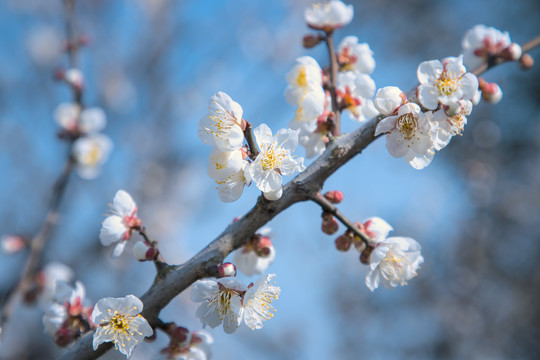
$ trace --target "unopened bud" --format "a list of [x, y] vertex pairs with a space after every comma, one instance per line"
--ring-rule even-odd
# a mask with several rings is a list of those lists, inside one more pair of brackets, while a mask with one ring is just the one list
[[258, 257], [267, 257], [272, 253], [273, 245], [269, 237], [265, 236], [258, 236], [256, 241], [254, 243], [254, 250]]
[[482, 98], [486, 101], [490, 103], [495, 104], [499, 102], [502, 98], [503, 94], [501, 88], [495, 83], [490, 83], [486, 82], [482, 85], [484, 85], [482, 89]]
[[312, 48], [318, 45], [322, 40], [321, 36], [312, 34], [308, 34], [303, 37], [302, 44], [304, 48]]
[[520, 45], [516, 43], [511, 43], [509, 46], [502, 50], [500, 57], [501, 57], [509, 61], [515, 61], [519, 60], [522, 54], [522, 50]]
[[177, 345], [184, 346], [189, 344], [191, 340], [191, 335], [188, 329], [185, 328], [180, 326], [175, 326], [168, 329], [168, 333], [170, 334], [171, 340], [173, 340]]
[[236, 276], [237, 271], [236, 270], [236, 266], [233, 264], [229, 262], [221, 264], [218, 268], [218, 271], [219, 277], [232, 277]]
[[19, 252], [27, 247], [27, 243], [26, 239], [19, 235], [10, 234], [10, 235], [3, 235], [0, 241], [1, 243], [1, 248], [3, 252], [7, 254], [11, 254]]
[[68, 84], [77, 89], [80, 90], [82, 89], [84, 81], [84, 77], [82, 72], [79, 69], [73, 68], [66, 70], [64, 74], [64, 79]]
[[322, 216], [322, 224], [321, 228], [323, 232], [329, 235], [331, 235], [335, 234], [338, 230], [339, 229], [339, 225], [337, 221], [333, 216], [332, 214], [325, 212], [324, 212]]
[[534, 60], [528, 53], [524, 53], [519, 60], [519, 62], [521, 69], [526, 70], [527, 70], [531, 69], [534, 65]]
[[372, 253], [375, 248], [372, 246], [368, 246], [370, 247], [366, 247], [362, 252], [360, 256], [360, 261], [364, 264], [370, 264], [370, 257]]
[[143, 261], [153, 260], [155, 255], [155, 252], [153, 248], [148, 246], [145, 242], [141, 241], [137, 241], [134, 246], [132, 250], [134, 257], [138, 260], [142, 262]]
[[332, 203], [334, 204], [338, 204], [342, 202], [344, 198], [344, 196], [343, 192], [337, 190], [335, 191], [328, 191], [328, 192], [324, 194], [324, 197]]
[[352, 238], [346, 234], [343, 234], [336, 239], [335, 242], [336, 249], [340, 251], [347, 251], [350, 249], [352, 242]]

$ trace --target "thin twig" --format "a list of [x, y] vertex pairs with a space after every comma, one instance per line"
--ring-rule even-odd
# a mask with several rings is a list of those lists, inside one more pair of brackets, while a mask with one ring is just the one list
[[363, 241], [366, 246], [370, 245], [369, 244], [369, 237], [362, 232], [346, 217], [326, 198], [320, 193], [320, 192], [309, 198], [320, 206], [326, 212], [330, 213], [334, 216], [344, 225], [359, 238]]
[[332, 110], [335, 115], [334, 120], [332, 126], [332, 136], [340, 136], [340, 115], [341, 111], [339, 108], [337, 100], [337, 79], [338, 65], [337, 58], [335, 52], [333, 38], [333, 33], [331, 32], [325, 36], [325, 41], [327, 45], [329, 54], [330, 62], [329, 84], [328, 87], [331, 96], [332, 106]]
[[140, 226], [138, 229], [139, 234], [143, 237], [146, 242], [156, 251], [158, 252], [158, 255], [153, 261], [156, 267], [158, 274], [168, 266], [158, 249], [158, 242], [151, 237], [144, 226]]

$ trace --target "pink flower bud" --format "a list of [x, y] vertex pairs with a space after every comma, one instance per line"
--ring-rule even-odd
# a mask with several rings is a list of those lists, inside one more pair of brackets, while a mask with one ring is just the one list
[[519, 60], [519, 62], [521, 69], [526, 70], [527, 70], [531, 69], [534, 65], [534, 60], [529, 54], [525, 53], [524, 53]]
[[332, 214], [325, 212], [324, 212], [322, 216], [322, 220], [323, 219], [321, 228], [323, 232], [329, 235], [332, 235], [338, 231], [339, 227], [339, 225], [337, 221], [333, 216]]
[[515, 61], [519, 60], [522, 54], [522, 50], [520, 45], [516, 43], [511, 43], [509, 46], [502, 50], [500, 57], [510, 61]]
[[336, 249], [339, 251], [347, 251], [350, 249], [352, 242], [351, 236], [347, 236], [347, 234], [343, 234], [336, 239], [335, 242]]
[[258, 257], [267, 257], [272, 253], [273, 245], [269, 237], [265, 236], [257, 236], [253, 246], [254, 246], [254, 250]]
[[498, 103], [502, 98], [502, 91], [500, 87], [495, 83], [484, 82], [481, 91], [482, 89], [482, 98], [486, 101], [491, 103], [494, 104]]
[[143, 261], [153, 260], [153, 258], [154, 252], [152, 248], [148, 246], [145, 242], [141, 241], [137, 241], [134, 246], [132, 250], [134, 257], [138, 260], [142, 262]]
[[336, 191], [329, 191], [328, 192], [324, 194], [324, 197], [334, 204], [338, 204], [342, 202], [344, 198], [344, 194], [340, 191]]
[[11, 254], [19, 252], [27, 247], [27, 243], [26, 239], [19, 235], [9, 234], [11, 235], [6, 235], [2, 236], [1, 241], [1, 247], [3, 252], [7, 254]]
[[303, 47], [308, 49], [317, 46], [322, 40], [321, 36], [312, 34], [308, 34], [303, 37], [302, 43]]
[[218, 268], [219, 277], [232, 277], [236, 276], [236, 266], [233, 264], [229, 262], [220, 265]]

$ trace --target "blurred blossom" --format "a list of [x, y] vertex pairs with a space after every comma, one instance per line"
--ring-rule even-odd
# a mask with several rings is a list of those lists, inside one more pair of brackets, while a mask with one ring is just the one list
[[32, 29], [27, 38], [27, 44], [30, 55], [35, 62], [42, 66], [49, 66], [49, 67], [57, 65], [63, 53], [61, 36], [57, 30], [50, 26], [43, 26]]

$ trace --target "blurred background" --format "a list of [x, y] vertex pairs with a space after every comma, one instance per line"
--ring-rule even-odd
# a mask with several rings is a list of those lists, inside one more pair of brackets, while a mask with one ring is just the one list
[[[256, 332], [244, 327], [229, 336], [220, 327], [212, 330], [214, 359], [534, 359], [540, 354], [540, 265], [540, 67], [524, 72], [515, 64], [505, 64], [484, 75], [487, 81], [499, 83], [505, 95], [498, 105], [481, 104], [474, 109], [462, 137], [456, 137], [425, 170], [418, 171], [389, 155], [381, 138], [335, 174], [325, 185], [325, 190], [342, 190], [346, 197], [340, 208], [353, 222], [380, 215], [396, 229], [390, 235], [414, 237], [423, 247], [424, 265], [409, 286], [390, 291], [383, 288], [371, 293], [364, 284], [367, 267], [359, 262], [357, 252], [339, 253], [334, 246], [334, 237], [320, 232], [320, 209], [312, 203], [297, 204], [270, 222], [277, 258], [267, 272], [276, 273], [281, 292], [276, 316]], [[196, 138], [197, 122], [206, 112], [208, 98], [218, 91], [224, 91], [243, 106], [245, 118], [256, 125], [266, 123], [275, 131], [288, 125], [296, 110], [284, 100], [285, 76], [298, 56], [311, 55], [324, 67], [328, 62], [324, 47], [303, 50], [300, 39], [309, 31], [303, 21], [303, 11], [312, 1], [126, 0], [120, 1], [76, 0], [78, 31], [90, 37], [90, 44], [81, 51], [81, 69], [86, 76], [85, 105], [103, 107], [109, 120], [105, 133], [113, 139], [114, 149], [98, 179], [89, 181], [72, 174], [61, 209], [62, 216], [50, 240], [44, 259], [68, 264], [87, 289], [87, 297], [94, 302], [106, 296], [142, 295], [151, 285], [155, 272], [152, 264], [137, 262], [128, 250], [120, 259], [111, 260], [112, 249], [102, 247], [97, 236], [107, 208], [118, 188], [128, 191], [138, 204], [140, 216], [169, 263], [183, 263], [212, 240], [236, 217], [247, 212], [260, 194], [253, 185], [232, 205], [220, 202], [206, 168], [210, 149]], [[54, 71], [69, 64], [61, 46], [65, 38], [65, 13], [62, 1], [5, 0], [0, 7], [0, 234], [35, 235], [43, 221], [53, 182], [62, 169], [67, 145], [58, 138], [53, 112], [57, 105], [73, 98], [67, 87], [52, 80]], [[509, 31], [514, 42], [523, 43], [540, 33], [539, 1], [410, 1], [366, 0], [354, 2], [354, 21], [336, 34], [338, 39], [354, 34], [373, 49], [377, 65], [372, 76], [378, 88], [395, 84], [406, 91], [416, 85], [416, 68], [421, 61], [459, 55], [463, 34], [478, 23]], [[7, 328], [0, 349], [1, 359], [50, 359], [62, 353], [43, 331], [41, 306], [18, 306]], [[197, 331], [201, 326], [187, 290], [162, 311], [161, 318]], [[26, 254], [0, 255], [0, 298], [14, 285], [23, 267]], [[156, 341], [136, 348], [131, 359], [157, 359], [168, 338], [160, 332]], [[359, 126], [345, 115], [344, 131], [351, 131]], [[112, 351], [105, 358], [124, 358], [120, 353]], [[539, 51], [531, 52], [539, 63]]]

